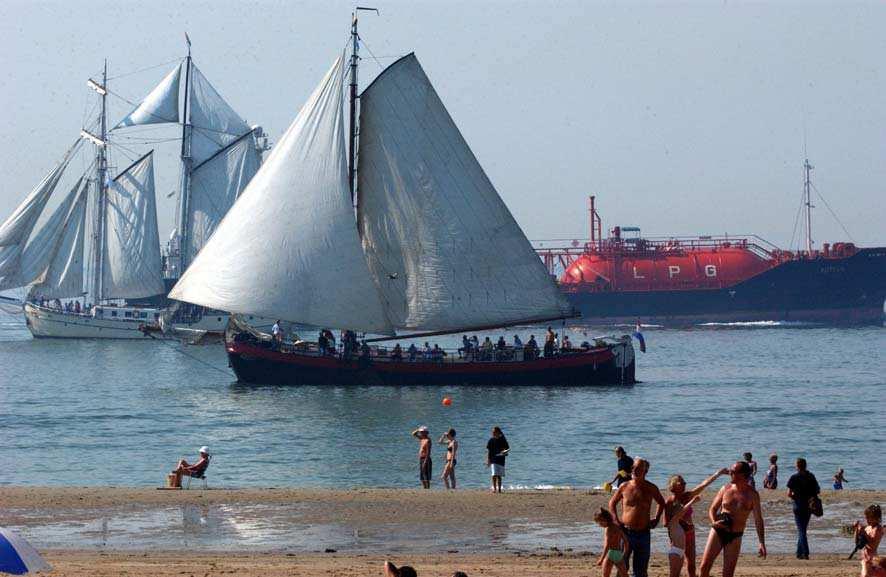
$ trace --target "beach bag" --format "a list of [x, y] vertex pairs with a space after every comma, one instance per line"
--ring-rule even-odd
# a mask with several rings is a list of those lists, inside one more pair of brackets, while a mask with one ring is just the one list
[[808, 502], [809, 509], [814, 516], [819, 517], [823, 516], [823, 507], [821, 499], [817, 496], [811, 496]]
[[178, 483], [178, 477], [175, 473], [171, 473], [167, 475], [167, 488], [181, 488], [180, 481]]

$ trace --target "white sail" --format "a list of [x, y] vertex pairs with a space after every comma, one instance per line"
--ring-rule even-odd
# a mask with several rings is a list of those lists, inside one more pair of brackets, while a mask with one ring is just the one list
[[84, 185], [69, 212], [60, 238], [52, 259], [43, 274], [41, 282], [33, 287], [33, 292], [48, 298], [67, 298], [81, 296], [84, 291], [84, 241], [86, 232], [87, 198], [87, 185]]
[[369, 264], [379, 286], [389, 319], [396, 328], [431, 330], [453, 330], [471, 326], [504, 324], [567, 314], [571, 310], [460, 133], [414, 55], [410, 54], [388, 67], [361, 95], [359, 166], [359, 218]]
[[194, 164], [200, 164], [251, 130], [244, 120], [225, 101], [196, 66], [192, 65], [190, 83], [191, 98], [190, 103], [189, 121], [192, 127], [191, 132], [190, 154]]
[[275, 148], [170, 294], [170, 298], [237, 313], [252, 314], [307, 324], [345, 328], [374, 333], [387, 333], [391, 331], [369, 273], [356, 230], [347, 179], [342, 103], [343, 65], [340, 57], [326, 75]]
[[206, 243], [222, 219], [260, 167], [260, 159], [251, 131], [192, 169], [189, 188], [190, 194], [188, 202], [188, 228], [186, 254], [186, 262], [193, 262], [194, 257]]
[[73, 205], [81, 191], [80, 189], [83, 178], [81, 177], [39, 231], [30, 238], [24, 249], [21, 260], [21, 271], [20, 275], [21, 287], [39, 281], [55, 256]]
[[151, 91], [139, 105], [114, 127], [114, 128], [163, 123], [179, 123], [179, 88], [181, 73], [181, 65], [179, 64], [163, 78], [161, 82]]
[[26, 284], [21, 281], [21, 258], [26, 244], [37, 222], [65, 169], [74, 151], [79, 145], [79, 140], [65, 155], [62, 161], [50, 171], [0, 227], [0, 290], [22, 287]]
[[161, 268], [161, 259], [156, 209], [152, 151], [137, 161], [113, 180], [107, 190], [107, 204], [105, 219], [105, 238], [103, 246], [102, 287], [102, 298], [138, 298], [156, 295], [164, 292]]
[[24, 243], [34, 228], [48, 200], [55, 188], [67, 165], [72, 148], [62, 162], [52, 169], [28, 195], [25, 199], [7, 219], [0, 226], [0, 248]]

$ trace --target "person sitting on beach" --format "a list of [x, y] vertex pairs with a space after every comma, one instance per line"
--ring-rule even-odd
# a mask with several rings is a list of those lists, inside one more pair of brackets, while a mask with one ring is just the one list
[[843, 483], [848, 483], [849, 481], [844, 477], [844, 468], [839, 468], [833, 477], [833, 490], [843, 490]]
[[419, 476], [423, 489], [430, 489], [431, 478], [432, 474], [431, 443], [428, 427], [424, 426], [420, 426], [410, 434], [418, 439], [420, 444], [418, 456], [419, 456]]
[[[693, 515], [692, 503], [697, 501], [703, 491], [721, 476], [729, 474], [729, 469], [723, 468], [707, 478], [702, 483], [687, 491], [685, 479], [680, 475], [673, 475], [668, 482], [668, 488], [671, 494], [665, 501], [665, 517], [671, 542], [671, 547], [669, 554], [670, 573], [671, 577], [678, 577], [682, 569], [684, 557], [689, 577], [696, 577], [696, 536]], [[674, 519], [679, 515], [678, 527], [672, 527]]]
[[409, 345], [408, 352], [408, 357], [409, 361], [415, 361], [417, 357], [418, 350], [415, 344], [413, 343]]
[[735, 571], [740, 553], [742, 538], [748, 518], [753, 515], [759, 542], [759, 556], [765, 559], [767, 552], [765, 544], [764, 521], [758, 492], [749, 485], [750, 467], [746, 461], [738, 461], [730, 469], [731, 481], [719, 490], [709, 509], [709, 518], [712, 526], [701, 563], [700, 577], [709, 577], [714, 563], [722, 551], [723, 555], [723, 577], [734, 577]]
[[749, 483], [752, 488], [756, 489], [755, 480], [755, 476], [758, 470], [757, 462], [753, 460], [752, 453], [750, 452], [745, 452], [743, 455], [744, 460], [748, 463], [751, 472], [749, 479]]
[[769, 458], [770, 465], [764, 478], [763, 487], [767, 489], [773, 490], [777, 489], [778, 483], [777, 475], [778, 473], [778, 467], [777, 465], [778, 455], [773, 453]]
[[[649, 461], [638, 457], [633, 460], [632, 479], [619, 487], [609, 501], [608, 508], [616, 522], [620, 524], [624, 530], [631, 550], [626, 554], [626, 563], [630, 564], [633, 558], [633, 577], [646, 577], [651, 553], [651, 530], [658, 525], [664, 510], [665, 502], [657, 486], [646, 479], [649, 468]], [[650, 519], [653, 500], [657, 505], [655, 517]], [[618, 509], [619, 503], [623, 509], [619, 517]]]
[[615, 567], [619, 577], [628, 577], [628, 572], [625, 557], [629, 549], [629, 545], [624, 532], [620, 526], [614, 522], [613, 516], [605, 508], [601, 508], [594, 514], [594, 521], [604, 529], [602, 553], [597, 562], [597, 566], [602, 566], [603, 577], [610, 577], [612, 568]]
[[195, 477], [199, 477], [203, 475], [208, 467], [211, 457], [207, 446], [202, 446], [199, 450], [199, 459], [195, 464], [190, 464], [184, 459], [180, 460], [175, 470], [171, 471], [175, 476], [173, 487], [181, 487], [181, 480], [183, 476]]
[[454, 428], [451, 428], [438, 439], [438, 443], [446, 445], [447, 449], [444, 469], [441, 477], [444, 482], [446, 489], [456, 489], [456, 482], [455, 469], [457, 464], [458, 442], [456, 439], [456, 432]]
[[871, 505], [864, 510], [864, 514], [866, 525], [856, 522], [854, 526], [856, 545], [863, 544], [861, 558], [862, 569], [861, 573], [862, 577], [868, 576], [867, 566], [871, 565], [873, 560], [878, 555], [878, 548], [884, 534], [884, 529], [882, 525], [882, 511], [880, 505]]
[[384, 573], [385, 577], [417, 577], [417, 573], [413, 567], [405, 565], [399, 568], [387, 560], [384, 564]]
[[400, 343], [397, 343], [394, 348], [391, 355], [392, 360], [397, 361], [402, 361], [403, 357], [403, 352]]

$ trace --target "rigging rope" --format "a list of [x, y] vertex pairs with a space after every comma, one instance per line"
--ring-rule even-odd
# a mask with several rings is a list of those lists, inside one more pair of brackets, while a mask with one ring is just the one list
[[182, 57], [178, 57], [178, 58], [159, 64], [140, 69], [130, 72], [122, 74], [115, 76], [108, 77], [108, 81], [126, 77], [150, 70], [160, 67], [168, 65], [175, 62], [181, 62], [185, 59]]
[[144, 333], [149, 337], [163, 344], [168, 346], [173, 350], [213, 370], [231, 377], [230, 372], [226, 371], [195, 356], [186, 352], [180, 347], [173, 345], [169, 339], [159, 339], [152, 334], [148, 333]]
[[855, 240], [837, 216], [823, 196], [814, 184], [810, 183], [813, 189], [824, 204], [832, 216], [842, 228], [844, 232], [851, 241], [855, 244]]

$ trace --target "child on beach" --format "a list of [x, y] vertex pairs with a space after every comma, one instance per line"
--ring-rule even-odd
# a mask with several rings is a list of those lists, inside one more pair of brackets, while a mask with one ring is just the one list
[[862, 577], [866, 577], [871, 574], [871, 568], [874, 567], [873, 562], [878, 552], [878, 547], [882, 539], [884, 533], [884, 529], [882, 525], [882, 511], [880, 505], [871, 505], [865, 509], [864, 513], [866, 525], [856, 522], [855, 527], [855, 533], [856, 543], [864, 543], [861, 554], [862, 571], [861, 572]]
[[777, 462], [778, 458], [777, 454], [772, 454], [769, 458], [770, 465], [764, 478], [763, 487], [767, 489], [773, 490], [777, 489], [778, 483], [777, 475], [778, 473], [778, 469]]
[[595, 522], [604, 529], [603, 551], [596, 565], [603, 567], [603, 577], [610, 577], [612, 568], [616, 568], [618, 577], [628, 577], [627, 567], [625, 561], [625, 557], [629, 549], [627, 539], [622, 528], [617, 525], [609, 511], [602, 507], [594, 516]]
[[843, 483], [848, 483], [848, 479], [845, 479], [844, 472], [844, 468], [839, 468], [833, 477], [833, 490], [843, 490]]
[[744, 461], [748, 463], [751, 472], [749, 479], [749, 483], [752, 488], [755, 488], [755, 476], [758, 470], [757, 462], [753, 460], [752, 453], [750, 452], [745, 452], [743, 455]]

